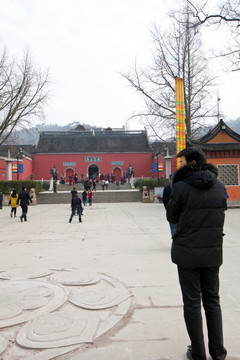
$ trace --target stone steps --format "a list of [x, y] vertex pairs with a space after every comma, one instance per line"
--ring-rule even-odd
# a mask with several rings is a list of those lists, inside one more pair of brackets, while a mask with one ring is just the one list
[[[71, 191], [73, 188], [74, 187], [79, 191], [83, 190], [84, 188], [82, 183], [78, 183], [73, 185], [65, 184], [58, 184], [57, 187], [57, 191]], [[129, 183], [124, 183], [126, 184], [119, 184], [119, 189], [122, 190], [127, 190], [131, 189], [131, 187]], [[115, 183], [110, 183], [108, 186], [108, 190], [117, 190], [117, 184]], [[100, 191], [102, 191], [102, 187], [99, 183], [96, 185], [96, 189]]]
[[[100, 190], [93, 192], [93, 203], [109, 203], [132, 202], [142, 202], [142, 193], [138, 190], [106, 190], [104, 191]], [[69, 203], [70, 205], [71, 199], [71, 195], [70, 191], [58, 191], [57, 193], [49, 192], [44, 192], [40, 193], [37, 197], [37, 204], [64, 204]], [[78, 191], [80, 198], [83, 190]]]

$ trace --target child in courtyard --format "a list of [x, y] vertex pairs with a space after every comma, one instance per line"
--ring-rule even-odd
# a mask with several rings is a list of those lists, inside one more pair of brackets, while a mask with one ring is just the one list
[[15, 189], [10, 193], [9, 200], [9, 205], [11, 206], [11, 210], [10, 215], [12, 218], [14, 214], [14, 217], [16, 217], [17, 203], [18, 199], [18, 195], [16, 191], [16, 189]]

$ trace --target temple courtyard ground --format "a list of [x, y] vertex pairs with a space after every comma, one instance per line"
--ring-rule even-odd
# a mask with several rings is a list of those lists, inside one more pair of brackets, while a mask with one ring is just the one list
[[[69, 204], [29, 206], [28, 221], [21, 223], [19, 219], [20, 209], [18, 209], [16, 218], [10, 216], [10, 207], [4, 207], [0, 212], [0, 269], [2, 276], [0, 283], [0, 305], [4, 304], [3, 293], [7, 294], [7, 299], [13, 299], [14, 288], [11, 283], [22, 292], [29, 288], [32, 280], [33, 289], [39, 290], [39, 283], [47, 278], [53, 290], [43, 295], [51, 302], [56, 285], [50, 275], [52, 270], [57, 274], [65, 271], [71, 274], [89, 272], [100, 275], [110, 289], [116, 292], [115, 298], [119, 299], [112, 307], [88, 310], [89, 331], [93, 332], [93, 341], [88, 341], [78, 344], [56, 342], [56, 346], [50, 349], [46, 347], [42, 350], [25, 347], [16, 343], [16, 334], [24, 326], [21, 321], [33, 320], [29, 313], [39, 313], [32, 304], [29, 308], [22, 306], [22, 314], [12, 312], [12, 317], [20, 321], [9, 321], [9, 307], [4, 303], [5, 312], [0, 313], [0, 351], [1, 342], [5, 343], [0, 359], [9, 360], [62, 359], [82, 360], [184, 360], [189, 339], [184, 325], [181, 294], [178, 279], [176, 265], [171, 262], [170, 253], [171, 242], [169, 227], [165, 217], [164, 205], [157, 203], [145, 204], [137, 201], [136, 203], [98, 203], [84, 209], [83, 222], [79, 223], [76, 215], [69, 224], [70, 208]], [[224, 244], [224, 263], [220, 270], [221, 302], [223, 315], [225, 347], [229, 350], [227, 359], [232, 360], [240, 359], [240, 209], [227, 209], [226, 214]], [[38, 273], [41, 278], [31, 280], [25, 275]], [[36, 331], [39, 335], [47, 337], [51, 332], [49, 328], [43, 333]], [[67, 311], [80, 309], [74, 304]], [[83, 288], [89, 290], [94, 285], [88, 284]], [[204, 320], [206, 347], [207, 343], [206, 325]], [[46, 292], [47, 284], [40, 288]], [[97, 331], [101, 319], [102, 329]], [[19, 300], [14, 300], [19, 308]], [[93, 323], [96, 329], [90, 330]], [[18, 283], [23, 281], [24, 286]]]

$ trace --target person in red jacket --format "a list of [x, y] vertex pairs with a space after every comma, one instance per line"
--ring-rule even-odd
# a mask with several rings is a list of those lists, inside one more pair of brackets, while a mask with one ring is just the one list
[[92, 202], [93, 194], [91, 190], [88, 190], [88, 200], [89, 206], [92, 206]]

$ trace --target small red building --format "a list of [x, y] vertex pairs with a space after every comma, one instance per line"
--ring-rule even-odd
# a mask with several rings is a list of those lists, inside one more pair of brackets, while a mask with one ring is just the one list
[[28, 180], [32, 178], [32, 174], [33, 160], [32, 152], [34, 147], [30, 145], [23, 145], [22, 147], [15, 145], [5, 145], [0, 147], [0, 181], [13, 180]]
[[223, 183], [226, 186], [229, 197], [228, 202], [230, 204], [234, 204], [240, 201], [239, 167], [240, 165], [240, 135], [235, 132], [228, 127], [223, 120], [220, 120], [218, 124], [210, 131], [204, 136], [198, 140], [191, 143], [193, 145], [201, 147], [207, 157], [207, 161], [213, 164], [218, 168], [219, 174], [219, 178]]

